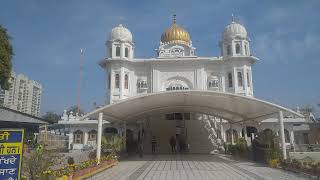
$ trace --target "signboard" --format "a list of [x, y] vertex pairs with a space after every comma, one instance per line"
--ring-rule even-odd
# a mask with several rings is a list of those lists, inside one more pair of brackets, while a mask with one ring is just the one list
[[20, 180], [21, 169], [22, 155], [23, 146], [24, 130], [18, 129], [0, 129], [0, 180]]

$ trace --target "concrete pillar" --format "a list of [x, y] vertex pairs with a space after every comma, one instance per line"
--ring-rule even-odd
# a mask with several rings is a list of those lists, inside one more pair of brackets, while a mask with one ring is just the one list
[[88, 143], [88, 132], [84, 132], [84, 143], [82, 144], [87, 145]]
[[251, 141], [253, 141], [255, 137], [255, 134], [253, 133], [251, 133]]
[[102, 127], [103, 113], [101, 112], [99, 113], [98, 122], [98, 127], [97, 142], [97, 148], [96, 157], [98, 161], [97, 163], [99, 164], [100, 163], [101, 151], [101, 147], [102, 131]]
[[123, 43], [121, 43], [120, 48], [120, 57], [123, 58], [125, 57], [125, 53], [124, 50], [125, 52], [125, 47]]
[[280, 139], [283, 157], [283, 159], [287, 159], [286, 149], [285, 140], [284, 128], [283, 117], [283, 112], [281, 111], [279, 111], [279, 118], [278, 116], [280, 127]]
[[248, 143], [247, 130], [246, 126], [244, 125], [243, 127], [244, 137], [247, 143]]
[[294, 130], [291, 130], [290, 133], [290, 142], [291, 144], [295, 144], [294, 135]]
[[294, 134], [294, 130], [291, 130], [290, 133], [290, 143], [293, 147], [293, 151], [295, 151], [295, 143]]
[[71, 150], [74, 148], [72, 147], [73, 141], [73, 133], [69, 133], [68, 136], [69, 136], [69, 140], [68, 149]]
[[220, 117], [220, 126], [221, 138], [223, 141], [224, 142], [225, 142], [224, 131], [222, 120]]
[[234, 138], [233, 131], [233, 127], [231, 123], [230, 127], [231, 137], [231, 143], [233, 146], [234, 142]]

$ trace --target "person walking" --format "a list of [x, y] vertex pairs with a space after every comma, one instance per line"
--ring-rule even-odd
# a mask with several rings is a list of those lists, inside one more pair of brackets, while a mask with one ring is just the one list
[[176, 140], [174, 136], [171, 136], [170, 140], [169, 141], [171, 147], [171, 151], [172, 153], [176, 153]]
[[156, 137], [154, 136], [152, 136], [151, 145], [152, 143], [152, 154], [155, 154], [156, 150], [157, 140], [156, 142]]

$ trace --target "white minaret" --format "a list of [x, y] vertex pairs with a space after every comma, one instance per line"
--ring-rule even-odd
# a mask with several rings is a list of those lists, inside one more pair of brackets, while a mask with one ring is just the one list
[[232, 22], [228, 25], [225, 28], [223, 34], [221, 42], [220, 40], [220, 44], [221, 52], [223, 57], [244, 56], [250, 56], [250, 48], [249, 43], [250, 39], [249, 38], [245, 27], [238, 22], [235, 21], [233, 15], [232, 16]]
[[249, 42], [250, 42], [246, 28], [238, 22], [234, 20], [233, 14], [232, 17], [232, 22], [224, 28], [223, 34], [220, 42], [221, 54], [223, 56], [223, 60], [228, 61], [235, 61], [242, 60], [237, 63], [231, 63], [227, 69], [227, 71], [225, 75], [226, 79], [226, 91], [232, 93], [238, 94], [246, 96], [253, 96], [252, 74], [251, 70], [251, 66], [254, 61], [251, 55]]
[[108, 57], [114, 59], [118, 58], [125, 59], [132, 59], [134, 56], [134, 44], [132, 40], [133, 40], [131, 32], [121, 24], [119, 24], [119, 25], [113, 28], [110, 34], [109, 39], [106, 43], [107, 47]]

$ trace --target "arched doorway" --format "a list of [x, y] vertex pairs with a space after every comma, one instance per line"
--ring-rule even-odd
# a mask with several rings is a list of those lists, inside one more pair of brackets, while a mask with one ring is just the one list
[[118, 130], [116, 128], [112, 127], [108, 127], [103, 130], [103, 135], [105, 136], [109, 136], [118, 134]]
[[96, 130], [92, 130], [88, 132], [88, 145], [95, 146], [96, 146], [97, 136], [97, 131]]
[[74, 135], [74, 144], [83, 144], [83, 132], [80, 130], [78, 130], [73, 133]]
[[[254, 137], [258, 132], [257, 128], [252, 126], [247, 126], [245, 127], [246, 129], [248, 139], [249, 138], [248, 142], [252, 143], [252, 142], [254, 138]], [[244, 134], [244, 130], [242, 133]]]
[[127, 129], [126, 132], [126, 144], [127, 152], [136, 152], [137, 146], [135, 145], [137, 145], [135, 141], [134, 142], [133, 131], [131, 129]]

